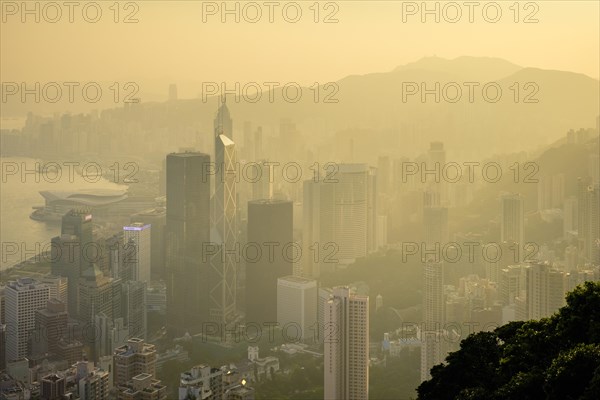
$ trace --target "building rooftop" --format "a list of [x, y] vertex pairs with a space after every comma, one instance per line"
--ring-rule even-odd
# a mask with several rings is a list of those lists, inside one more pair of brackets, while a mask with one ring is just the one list
[[250, 204], [259, 204], [263, 205], [270, 204], [277, 204], [290, 203], [291, 205], [292, 201], [291, 200], [275, 199], [259, 199], [257, 200], [252, 200], [247, 203]]
[[308, 284], [315, 283], [316, 286], [316, 281], [311, 279], [299, 276], [289, 275], [284, 277], [278, 278], [278, 280], [283, 281], [294, 283], [303, 284]]
[[39, 192], [44, 198], [47, 204], [55, 202], [66, 202], [84, 206], [99, 206], [111, 204], [128, 198], [126, 190], [110, 189], [83, 189], [78, 191], [41, 191]]
[[15, 281], [9, 281], [6, 286], [6, 287], [16, 291], [24, 291], [39, 288], [46, 287], [48, 286], [38, 281], [33, 278], [26, 277], [24, 278], [20, 278]]
[[200, 156], [204, 156], [209, 157], [209, 155], [207, 154], [196, 151], [183, 151], [185, 152], [171, 153], [168, 156], [184, 158]]

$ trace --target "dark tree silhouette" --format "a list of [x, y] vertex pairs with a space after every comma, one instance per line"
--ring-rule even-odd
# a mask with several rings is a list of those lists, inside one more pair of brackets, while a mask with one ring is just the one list
[[460, 349], [446, 357], [446, 363], [432, 367], [430, 380], [422, 383], [417, 390], [419, 400], [585, 400], [600, 399], [600, 282], [586, 282], [567, 295], [567, 305], [550, 318], [522, 322], [513, 322], [500, 327], [492, 332], [482, 332], [471, 335], [461, 342]]

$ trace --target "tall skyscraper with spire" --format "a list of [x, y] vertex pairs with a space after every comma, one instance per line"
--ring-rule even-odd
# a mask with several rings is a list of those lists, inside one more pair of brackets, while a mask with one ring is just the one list
[[233, 140], [233, 132], [232, 127], [233, 125], [229, 110], [226, 104], [226, 98], [224, 95], [221, 100], [221, 104], [215, 117], [214, 121], [214, 125], [215, 133], [218, 132], [218, 134], [223, 134], [229, 138], [229, 139]]
[[236, 295], [238, 264], [236, 255], [230, 251], [223, 251], [223, 249], [230, 250], [234, 249], [238, 240], [237, 215], [237, 202], [236, 167], [237, 161], [235, 144], [232, 139], [232, 121], [224, 97], [214, 121], [216, 177], [215, 182], [215, 190], [212, 202], [212, 222], [211, 241], [222, 247], [219, 253], [212, 257], [210, 261], [212, 279], [209, 293], [211, 319], [220, 322], [229, 322], [235, 317], [236, 307]]

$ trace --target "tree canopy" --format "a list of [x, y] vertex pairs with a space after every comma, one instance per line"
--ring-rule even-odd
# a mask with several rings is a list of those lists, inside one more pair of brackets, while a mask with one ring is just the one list
[[460, 349], [448, 355], [446, 363], [435, 366], [431, 369], [431, 379], [422, 383], [417, 390], [419, 400], [583, 400], [600, 399], [600, 282], [586, 282], [567, 295], [567, 305], [548, 319], [512, 322], [502, 326], [491, 332], [481, 332], [471, 335], [461, 342]]

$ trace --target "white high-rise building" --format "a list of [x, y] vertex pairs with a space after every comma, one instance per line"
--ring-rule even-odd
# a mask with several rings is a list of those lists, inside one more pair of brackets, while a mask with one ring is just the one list
[[335, 240], [340, 247], [335, 257], [342, 263], [351, 263], [357, 258], [364, 257], [367, 253], [368, 207], [369, 167], [364, 164], [340, 164], [339, 172], [336, 176], [339, 182], [333, 184], [335, 188], [334, 206], [335, 232]]
[[439, 325], [443, 324], [444, 318], [444, 294], [443, 263], [429, 260], [425, 263], [424, 268], [423, 306], [423, 321], [426, 326], [425, 330], [439, 329]]
[[566, 303], [565, 298], [568, 285], [567, 276], [561, 271], [554, 269], [548, 264], [539, 262], [534, 262], [525, 268], [526, 278], [526, 294], [525, 298], [526, 314], [526, 319], [539, 319], [551, 316], [555, 312]]
[[30, 332], [35, 328], [35, 312], [46, 307], [47, 301], [50, 297], [50, 290], [48, 286], [37, 281], [31, 278], [21, 278], [16, 281], [12, 281], [7, 284], [5, 290], [5, 314], [8, 331], [6, 342], [6, 360], [16, 360], [27, 356], [28, 352], [28, 340]]
[[135, 280], [148, 283], [150, 282], [151, 266], [151, 224], [133, 223], [124, 227], [124, 242], [125, 246], [131, 238], [136, 245], [137, 276]]
[[318, 288], [317, 315], [317, 321], [319, 330], [318, 334], [319, 342], [323, 344], [324, 338], [325, 313], [326, 304], [330, 297], [332, 296], [333, 292], [331, 288]]
[[423, 303], [423, 328], [420, 333], [421, 343], [421, 380], [422, 382], [430, 378], [430, 369], [435, 365], [440, 363], [445, 357], [444, 347], [441, 341], [445, 338], [443, 330], [443, 325], [445, 318], [444, 284], [443, 273], [443, 263], [430, 260], [427, 260], [424, 266]]
[[302, 341], [312, 341], [317, 338], [318, 332], [316, 323], [317, 321], [317, 281], [297, 276], [287, 276], [278, 279], [277, 284], [277, 321], [287, 337]]
[[446, 339], [442, 330], [430, 330], [426, 331], [419, 331], [421, 344], [421, 366], [420, 370], [421, 378], [421, 383], [431, 378], [430, 371], [432, 367], [443, 362], [445, 357], [445, 351], [444, 340]]
[[333, 294], [325, 305], [324, 394], [325, 400], [351, 399], [356, 400], [367, 400], [369, 389], [369, 301], [368, 296], [362, 296], [352, 293], [348, 287], [337, 287], [333, 289]]
[[340, 164], [337, 171], [318, 178], [318, 182], [312, 180], [304, 182], [303, 215], [303, 252], [304, 256], [303, 275], [309, 277], [318, 277], [322, 268], [335, 267], [335, 264], [350, 264], [357, 258], [366, 256], [369, 250], [374, 250], [377, 229], [376, 208], [374, 197], [376, 177], [366, 164]]
[[520, 250], [524, 245], [524, 198], [519, 194], [508, 194], [501, 197], [502, 206], [501, 217], [501, 242], [516, 242], [519, 246]]

